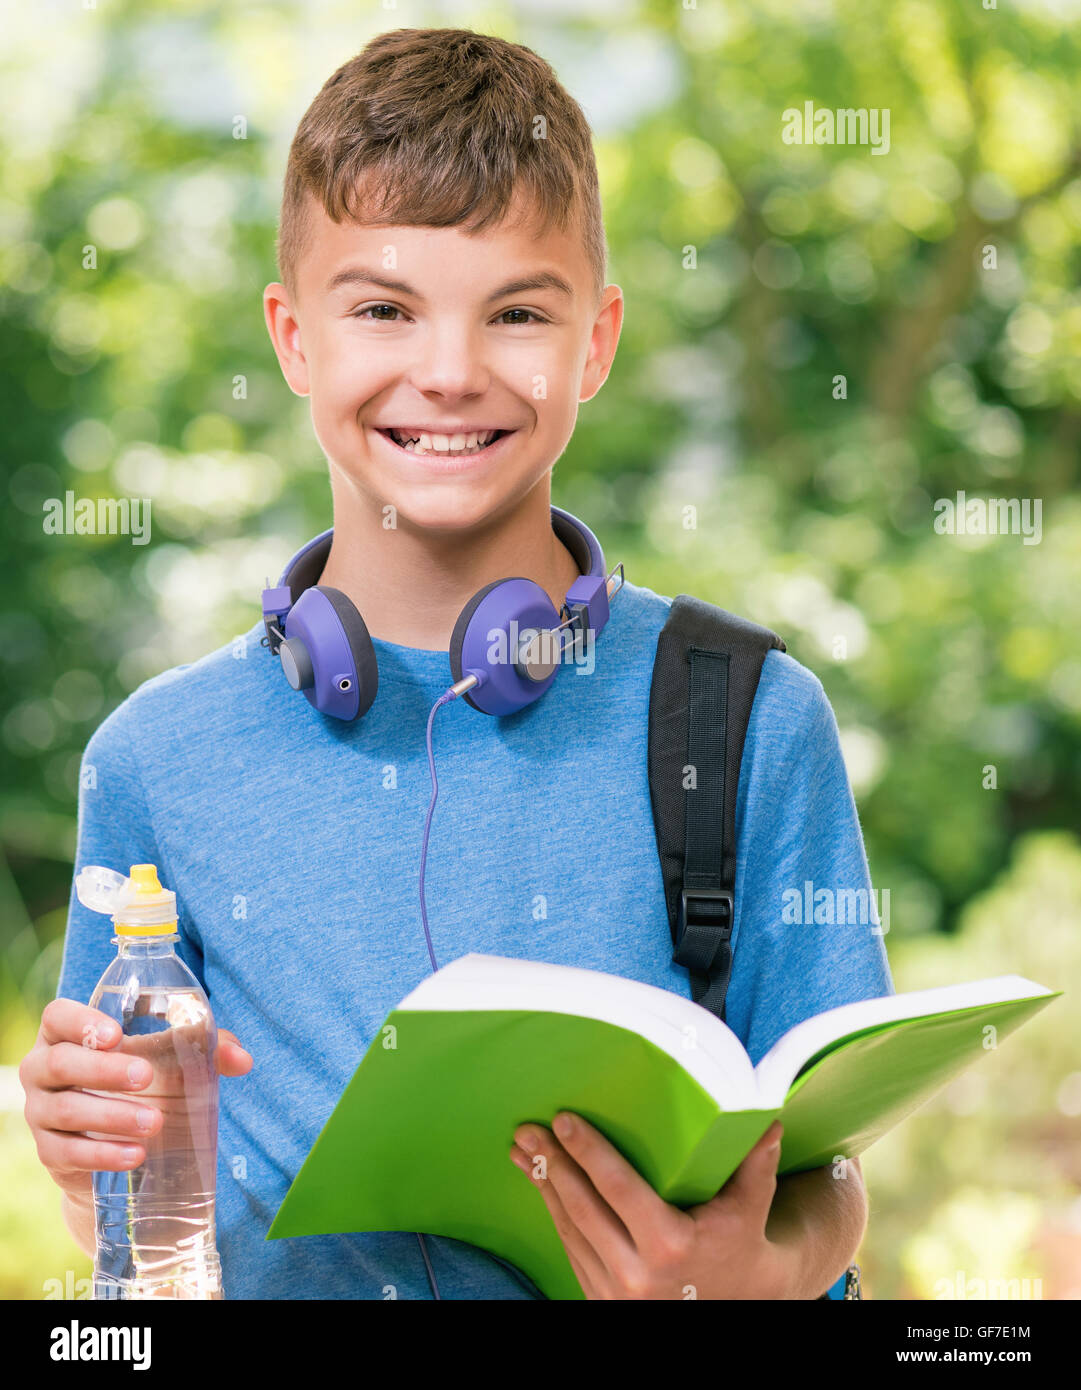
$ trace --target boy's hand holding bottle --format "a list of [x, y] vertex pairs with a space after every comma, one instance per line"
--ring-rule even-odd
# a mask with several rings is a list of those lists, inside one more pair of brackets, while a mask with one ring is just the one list
[[19, 1069], [27, 1099], [25, 1111], [42, 1162], [76, 1211], [94, 1221], [96, 1243], [95, 1298], [221, 1298], [223, 1294], [214, 1236], [218, 1076], [246, 1074], [253, 1062], [232, 1033], [217, 1030], [208, 1000], [194, 975], [176, 954], [176, 895], [161, 888], [153, 865], [136, 865], [128, 879], [107, 869], [85, 869], [75, 885], [83, 904], [113, 915], [118, 951], [87, 1004], [56, 998], [45, 1007], [37, 1041]]

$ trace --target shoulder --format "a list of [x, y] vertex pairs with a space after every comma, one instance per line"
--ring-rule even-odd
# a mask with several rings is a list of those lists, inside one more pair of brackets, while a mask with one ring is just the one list
[[260, 702], [273, 690], [272, 663], [258, 660], [264, 654], [259, 644], [262, 623], [194, 661], [174, 666], [143, 682], [122, 701], [96, 729], [87, 746], [83, 760], [92, 761], [119, 754], [141, 760], [154, 757], [158, 750], [197, 740], [205, 756], [209, 746], [217, 740], [244, 734], [259, 716]]
[[[805, 734], [809, 727], [824, 726], [832, 719], [832, 711], [822, 683], [817, 675], [787, 652], [775, 649], [767, 652], [763, 662], [751, 718], [761, 734], [773, 730], [787, 732], [788, 736]], [[674, 598], [628, 582], [612, 606], [613, 618], [621, 602], [625, 604], [623, 630], [627, 637], [652, 638], [654, 645], [671, 612]], [[753, 615], [739, 614], [751, 621], [755, 621]]]
[[655, 642], [669, 615], [673, 599], [659, 594], [648, 588], [626, 580], [611, 601], [611, 620], [613, 629], [619, 632], [621, 642], [651, 639]]
[[752, 718], [761, 727], [780, 724], [788, 728], [806, 732], [809, 726], [820, 726], [833, 720], [832, 709], [820, 678], [811, 670], [788, 653], [776, 650], [768, 652], [762, 667]]

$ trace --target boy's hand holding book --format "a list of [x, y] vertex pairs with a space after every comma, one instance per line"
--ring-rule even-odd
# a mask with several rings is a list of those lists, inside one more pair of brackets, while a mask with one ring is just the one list
[[685, 1210], [664, 1201], [592, 1124], [563, 1111], [554, 1118], [552, 1131], [532, 1123], [516, 1129], [511, 1159], [534, 1184], [541, 1195], [587, 1300], [744, 1299], [782, 1299], [798, 1297], [798, 1249], [792, 1242], [769, 1239], [766, 1228], [777, 1187], [782, 1125], [773, 1123], [718, 1194], [709, 1201]]
[[[1057, 993], [1017, 975], [856, 1001], [804, 1020], [785, 1032], [755, 1065], [733, 1030], [691, 1000], [639, 982], [575, 967], [472, 954], [443, 967], [404, 998], [374, 1038], [275, 1216], [267, 1239], [364, 1230], [418, 1231], [467, 1241], [517, 1266], [548, 1298], [819, 1298], [848, 1266], [862, 1236], [867, 1209], [858, 1155], [1055, 998]], [[537, 1143], [525, 1182], [509, 1164], [531, 1139]], [[573, 1132], [564, 1137], [556, 1121], [569, 1114]]]

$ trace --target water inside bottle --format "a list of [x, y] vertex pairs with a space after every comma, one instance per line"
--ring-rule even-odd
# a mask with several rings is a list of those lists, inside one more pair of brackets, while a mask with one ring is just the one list
[[[146, 1160], [135, 1170], [94, 1173], [98, 1249], [95, 1271], [95, 1299], [146, 1298], [223, 1299], [219, 1258], [216, 1252], [214, 1209], [217, 1148], [218, 1076], [215, 1057], [216, 1029], [207, 1000], [198, 990], [105, 986], [93, 1004], [121, 1024], [125, 1034], [115, 1051], [150, 1061], [154, 1072], [150, 1084], [126, 1095], [131, 1102], [160, 1108], [164, 1118], [155, 1134], [137, 1140], [146, 1148]], [[116, 1098], [117, 1093], [91, 1092]]]

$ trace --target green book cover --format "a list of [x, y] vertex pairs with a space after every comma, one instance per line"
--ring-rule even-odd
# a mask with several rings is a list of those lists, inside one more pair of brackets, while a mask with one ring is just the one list
[[512, 1262], [550, 1298], [583, 1298], [540, 1194], [508, 1158], [515, 1127], [529, 1120], [548, 1126], [561, 1108], [582, 1115], [609, 1139], [665, 1200], [685, 1207], [713, 1197], [777, 1116], [785, 1123], [779, 1172], [795, 1172], [857, 1155], [1058, 994], [1016, 975], [863, 1001], [816, 1016], [790, 1029], [754, 1068], [732, 1030], [690, 1000], [662, 989], [591, 970], [470, 954], [434, 973], [393, 1010], [369, 1047], [286, 1195], [266, 1238], [372, 1231], [417, 1231], [461, 1239]]

